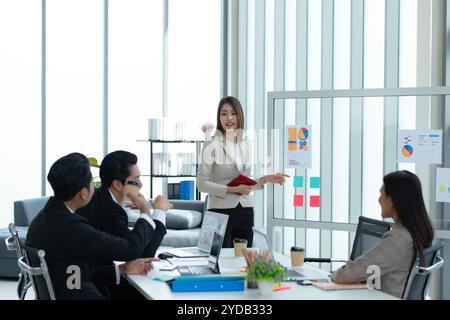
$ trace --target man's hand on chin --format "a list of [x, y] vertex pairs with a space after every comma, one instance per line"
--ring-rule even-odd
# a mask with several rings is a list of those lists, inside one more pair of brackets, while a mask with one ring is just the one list
[[168, 210], [173, 208], [173, 206], [168, 200], [168, 199], [160, 195], [154, 200], [153, 207], [155, 209], [159, 209], [165, 212], [169, 211]]

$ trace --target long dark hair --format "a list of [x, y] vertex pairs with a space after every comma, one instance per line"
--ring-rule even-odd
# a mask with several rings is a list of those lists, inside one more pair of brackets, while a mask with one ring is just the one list
[[222, 98], [219, 103], [217, 111], [217, 128], [215, 128], [224, 134], [225, 134], [225, 130], [222, 125], [220, 121], [220, 116], [221, 110], [224, 105], [224, 104], [228, 104], [232, 107], [234, 112], [236, 113], [237, 121], [237, 129], [244, 129], [244, 114], [242, 106], [240, 102], [237, 98], [231, 96], [227, 96], [229, 97]]
[[399, 219], [402, 225], [410, 232], [413, 242], [415, 252], [419, 254], [420, 259], [424, 258], [423, 253], [423, 249], [431, 245], [434, 237], [433, 229], [426, 210], [423, 198], [421, 183], [418, 177], [413, 172], [405, 171], [398, 171], [387, 174], [383, 179], [384, 185], [384, 190], [387, 196], [390, 196]]

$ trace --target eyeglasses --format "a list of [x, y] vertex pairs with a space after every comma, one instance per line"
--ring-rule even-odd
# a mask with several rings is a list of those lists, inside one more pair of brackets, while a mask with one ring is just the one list
[[130, 180], [129, 182], [128, 180], [126, 184], [132, 185], [138, 187], [140, 187], [140, 181], [138, 180]]

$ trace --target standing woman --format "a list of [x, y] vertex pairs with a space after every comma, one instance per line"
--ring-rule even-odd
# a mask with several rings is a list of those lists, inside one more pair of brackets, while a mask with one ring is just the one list
[[237, 186], [227, 186], [227, 184], [239, 175], [251, 177], [251, 152], [248, 142], [243, 138], [244, 120], [243, 110], [240, 101], [233, 97], [227, 97], [220, 100], [217, 112], [217, 126], [215, 134], [210, 140], [205, 142], [202, 152], [197, 177], [197, 186], [198, 190], [209, 194], [207, 208], [208, 210], [229, 215], [229, 218], [223, 244], [224, 249], [233, 247], [233, 238], [239, 238], [248, 240], [248, 247], [252, 246], [254, 218], [253, 206], [254, 202], [251, 191], [262, 189], [266, 182], [283, 184], [287, 175], [279, 173], [264, 176], [258, 179], [256, 185], [252, 186], [242, 184]]
[[356, 282], [367, 280], [371, 274], [366, 272], [369, 266], [378, 266], [381, 272], [380, 276], [381, 290], [394, 296], [401, 297], [412, 265], [417, 257], [423, 258], [423, 250], [431, 245], [434, 237], [433, 229], [425, 207], [420, 180], [416, 175], [408, 171], [398, 171], [387, 174], [383, 179], [383, 184], [380, 190], [379, 202], [381, 209], [381, 217], [386, 218], [391, 218], [395, 221], [392, 229], [384, 234], [377, 244], [353, 261], [351, 261], [331, 275], [332, 280], [336, 282]]

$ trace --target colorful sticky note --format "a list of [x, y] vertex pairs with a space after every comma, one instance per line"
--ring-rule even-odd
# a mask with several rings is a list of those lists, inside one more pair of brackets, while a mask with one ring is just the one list
[[303, 207], [303, 195], [294, 195], [294, 206], [297, 207]]
[[297, 150], [297, 147], [296, 142], [293, 142], [289, 141], [288, 145], [288, 149], [289, 151], [293, 151]]
[[293, 186], [296, 188], [303, 188], [303, 183], [304, 179], [303, 176], [294, 176]]
[[310, 207], [320, 207], [320, 196], [310, 196]]
[[288, 128], [288, 141], [296, 141], [297, 139], [297, 130], [294, 126], [294, 128], [290, 127], [292, 128]]
[[277, 291], [286, 290], [290, 289], [290, 286], [286, 285], [277, 285], [273, 287], [273, 291]]
[[311, 177], [310, 180], [310, 188], [312, 189], [316, 189], [320, 188], [320, 177]]

